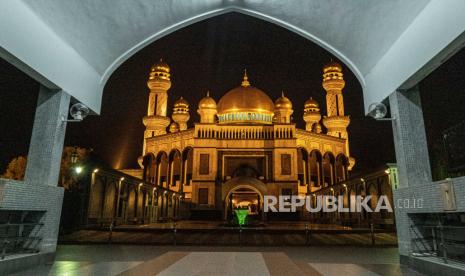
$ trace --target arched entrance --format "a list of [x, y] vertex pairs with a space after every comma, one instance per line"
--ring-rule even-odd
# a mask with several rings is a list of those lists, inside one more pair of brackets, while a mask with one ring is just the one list
[[249, 217], [254, 218], [260, 221], [264, 219], [263, 204], [264, 200], [264, 196], [266, 193], [266, 187], [264, 183], [253, 177], [236, 177], [227, 182], [223, 186], [224, 219], [229, 221], [234, 217], [233, 212], [235, 208], [247, 208], [249, 211]]

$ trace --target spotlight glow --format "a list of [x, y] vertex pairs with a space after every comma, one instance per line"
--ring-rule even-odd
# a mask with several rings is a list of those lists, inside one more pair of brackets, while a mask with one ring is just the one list
[[79, 174], [83, 171], [83, 168], [80, 166], [76, 166], [78, 167], [75, 167], [75, 171], [78, 175]]

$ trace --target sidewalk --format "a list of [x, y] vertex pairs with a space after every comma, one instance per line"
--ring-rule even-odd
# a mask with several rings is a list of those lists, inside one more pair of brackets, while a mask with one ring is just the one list
[[328, 247], [219, 247], [197, 246], [192, 247], [180, 246], [123, 246], [113, 245], [71, 246], [58, 246], [55, 264], [45, 265], [15, 274], [16, 276], [31, 275], [164, 275], [297, 275], [403, 275], [419, 276], [421, 274], [399, 265], [397, 248]]

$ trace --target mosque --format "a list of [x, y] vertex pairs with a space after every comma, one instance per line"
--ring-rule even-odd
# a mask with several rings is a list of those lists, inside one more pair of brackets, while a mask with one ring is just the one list
[[[297, 129], [292, 117], [294, 105], [284, 94], [274, 101], [265, 92], [253, 86], [245, 70], [241, 84], [230, 90], [217, 101], [207, 93], [205, 97], [197, 104], [197, 112], [200, 116], [200, 122], [195, 122], [192, 128], [188, 127], [191, 109], [191, 105], [182, 97], [175, 101], [170, 118], [168, 114], [168, 96], [171, 85], [170, 66], [161, 60], [151, 68], [147, 85], [150, 90], [147, 113], [143, 120], [145, 127], [142, 156], [138, 160], [142, 169], [137, 171], [124, 171], [164, 189], [174, 191], [182, 195], [183, 201], [189, 202], [189, 211], [193, 214], [221, 214], [225, 219], [231, 215], [234, 208], [245, 207], [253, 214], [262, 214], [264, 195], [307, 195], [347, 179], [349, 171], [354, 167], [355, 160], [349, 153], [349, 138], [347, 128], [351, 120], [344, 112], [343, 89], [345, 85], [341, 64], [332, 62], [323, 67], [322, 85], [326, 93], [326, 115], [322, 114], [319, 104], [310, 97], [304, 104], [304, 113], [305, 129]], [[163, 208], [165, 199], [162, 194], [153, 204], [159, 205], [157, 218], [168, 217], [169, 208]]]

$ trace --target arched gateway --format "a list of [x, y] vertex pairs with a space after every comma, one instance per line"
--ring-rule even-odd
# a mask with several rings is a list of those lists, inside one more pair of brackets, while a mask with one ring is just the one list
[[256, 178], [244, 176], [246, 177], [236, 177], [226, 182], [223, 186], [222, 195], [224, 210], [224, 219], [227, 220], [232, 217], [234, 209], [239, 207], [244, 208], [249, 208], [249, 214], [254, 215], [263, 220], [264, 216], [263, 209], [264, 195], [267, 194], [267, 189], [265, 184]]

